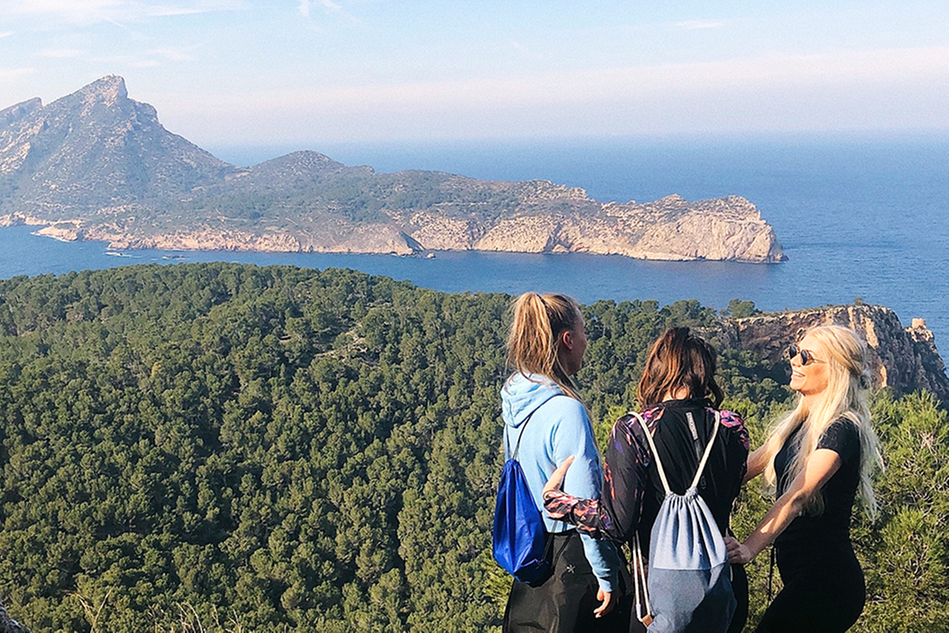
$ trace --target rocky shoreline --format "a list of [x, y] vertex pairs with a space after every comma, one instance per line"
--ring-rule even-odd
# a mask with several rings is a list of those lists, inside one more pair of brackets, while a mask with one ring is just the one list
[[475, 219], [445, 218], [431, 212], [417, 212], [406, 225], [396, 222], [337, 227], [336, 231], [298, 229], [260, 231], [211, 227], [184, 228], [170, 232], [149, 234], [134, 226], [121, 227], [116, 223], [91, 223], [78, 218], [52, 221], [29, 214], [17, 213], [0, 216], [0, 226], [39, 226], [34, 234], [64, 241], [89, 240], [107, 242], [110, 249], [213, 250], [269, 252], [398, 254], [409, 255], [429, 251], [478, 251], [524, 253], [582, 253], [625, 256], [636, 259], [672, 261], [710, 260], [775, 263], [787, 260], [772, 228], [760, 216], [755, 206], [743, 198], [735, 197], [691, 203], [676, 195], [643, 206], [633, 203], [603, 205], [606, 217], [542, 213], [516, 215], [487, 226]]

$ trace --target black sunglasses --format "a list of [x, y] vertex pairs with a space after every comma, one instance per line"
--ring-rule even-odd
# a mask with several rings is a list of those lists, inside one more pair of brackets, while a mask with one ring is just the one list
[[793, 359], [800, 354], [802, 367], [815, 362], [824, 362], [814, 356], [813, 352], [806, 349], [799, 348], [797, 345], [792, 345], [788, 347], [787, 352], [788, 361], [794, 360]]

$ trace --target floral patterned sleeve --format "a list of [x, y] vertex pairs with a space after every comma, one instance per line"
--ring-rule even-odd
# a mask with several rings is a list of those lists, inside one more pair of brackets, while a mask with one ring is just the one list
[[737, 497], [741, 487], [741, 482], [745, 480], [745, 475], [748, 471], [748, 452], [751, 448], [751, 439], [748, 435], [748, 430], [739, 415], [731, 411], [721, 411], [721, 424], [732, 434], [727, 444], [727, 463], [737, 464], [737, 468], [729, 469], [737, 474], [732, 483], [732, 498]]
[[[638, 525], [642, 499], [645, 488], [649, 456], [637, 419], [630, 414], [619, 419], [614, 425], [605, 456], [604, 479], [600, 499], [580, 499], [558, 491], [548, 492], [545, 496], [545, 510], [550, 517], [575, 525], [580, 530], [597, 538], [608, 538], [618, 541], [628, 541]], [[644, 415], [648, 425], [652, 430], [661, 414], [661, 409], [649, 409]]]

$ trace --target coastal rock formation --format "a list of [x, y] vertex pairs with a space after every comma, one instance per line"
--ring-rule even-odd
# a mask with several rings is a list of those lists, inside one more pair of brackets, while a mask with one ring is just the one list
[[782, 362], [787, 347], [798, 339], [803, 331], [815, 325], [836, 324], [852, 328], [866, 341], [870, 354], [870, 368], [874, 388], [890, 387], [897, 396], [921, 389], [929, 390], [944, 402], [949, 402], [949, 379], [944, 362], [936, 348], [933, 334], [921, 319], [914, 319], [910, 327], [904, 327], [895, 313], [890, 308], [868, 305], [844, 305], [789, 312], [768, 313], [741, 319], [728, 320], [724, 325], [724, 345], [733, 346], [751, 351], [773, 362]]
[[0, 633], [29, 633], [28, 629], [18, 622], [9, 616], [2, 601], [0, 601]]
[[212, 183], [240, 170], [223, 162], [179, 136], [170, 133], [160, 125], [155, 107], [129, 99], [124, 80], [116, 76], [108, 76], [46, 106], [34, 99], [0, 111], [0, 209], [50, 220], [78, 219], [119, 202], [180, 194]]
[[[783, 255], [772, 228], [762, 220], [755, 206], [743, 198], [735, 196], [693, 203], [689, 203], [679, 196], [670, 196], [644, 206], [656, 220], [645, 232], [629, 256], [646, 259], [712, 259], [716, 260], [737, 259], [734, 254], [743, 253], [745, 261], [781, 261]], [[682, 212], [687, 208], [691, 209], [690, 213]]]
[[426, 250], [474, 250], [543, 253], [581, 252], [667, 260], [735, 260], [766, 263], [783, 261], [784, 256], [773, 230], [749, 201], [736, 196], [692, 203], [674, 195], [649, 203], [601, 203], [589, 197], [584, 190], [540, 180], [523, 182], [484, 181], [446, 173], [411, 170], [383, 175], [366, 166], [349, 167], [316, 152], [299, 151], [246, 169], [227, 164], [161, 126], [154, 107], [129, 99], [123, 78], [110, 75], [46, 106], [37, 98], [0, 110], [0, 224], [44, 224], [37, 233], [65, 240], [107, 240], [114, 249], [144, 248], [250, 250], [297, 252], [359, 252], [408, 254]]

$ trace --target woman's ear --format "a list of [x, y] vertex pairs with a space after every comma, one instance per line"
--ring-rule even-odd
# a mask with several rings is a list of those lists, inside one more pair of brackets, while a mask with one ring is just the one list
[[559, 339], [561, 344], [568, 350], [572, 350], [574, 346], [574, 341], [572, 331], [568, 330], [564, 330], [560, 335]]

